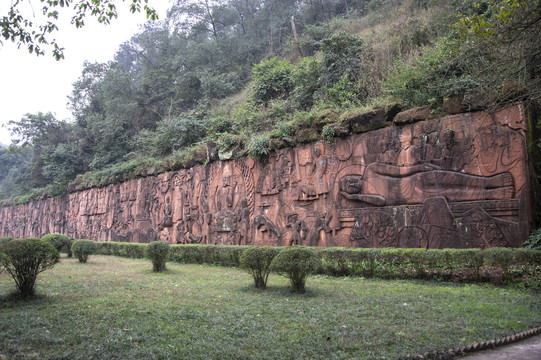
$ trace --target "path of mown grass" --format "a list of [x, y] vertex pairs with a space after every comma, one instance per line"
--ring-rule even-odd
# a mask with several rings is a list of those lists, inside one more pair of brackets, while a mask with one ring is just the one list
[[305, 359], [395, 358], [401, 355], [445, 349], [511, 334], [541, 324], [541, 295], [530, 292], [489, 286], [444, 284], [424, 282], [315, 277], [308, 280], [306, 294], [293, 294], [288, 291], [286, 279], [272, 274], [267, 291], [258, 291], [252, 287], [249, 275], [237, 269], [169, 263], [167, 273], [151, 273], [151, 264], [147, 261], [93, 255], [86, 265], [65, 257], [55, 268], [40, 275], [37, 289], [40, 296], [31, 300], [18, 300], [8, 295], [13, 289], [13, 283], [4, 272], [0, 277], [0, 358], [81, 359]]

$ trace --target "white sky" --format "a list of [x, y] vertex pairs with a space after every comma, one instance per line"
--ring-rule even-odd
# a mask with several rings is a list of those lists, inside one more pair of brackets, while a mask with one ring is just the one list
[[[20, 120], [25, 113], [52, 112], [59, 119], [71, 119], [71, 114], [67, 107], [67, 96], [71, 94], [72, 85], [80, 76], [85, 59], [91, 62], [104, 62], [112, 60], [120, 44], [130, 39], [147, 20], [144, 12], [132, 14], [129, 11], [129, 2], [116, 1], [119, 16], [108, 25], [99, 24], [94, 17], [87, 16], [84, 27], [78, 29], [70, 23], [72, 9], [60, 14], [58, 25], [59, 31], [51, 34], [64, 49], [65, 60], [55, 61], [50, 52], [40, 57], [29, 53], [23, 44], [18, 50], [15, 43], [7, 42], [2, 38], [3, 46], [0, 45], [0, 143], [7, 145], [11, 143], [9, 130], [1, 126], [11, 120]], [[164, 19], [171, 0], [150, 0], [148, 4], [156, 9], [160, 19]], [[10, 0], [0, 0], [0, 16], [6, 15], [9, 8]], [[40, 0], [34, 0], [32, 4], [37, 17], [41, 4]], [[23, 1], [20, 6], [32, 16], [32, 11], [27, 1]]]

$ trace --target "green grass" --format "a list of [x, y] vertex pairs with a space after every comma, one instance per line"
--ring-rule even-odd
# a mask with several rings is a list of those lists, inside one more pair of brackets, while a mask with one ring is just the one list
[[0, 275], [0, 358], [81, 359], [338, 359], [394, 358], [403, 355], [450, 348], [512, 334], [541, 324], [541, 296], [537, 293], [488, 285], [462, 285], [443, 283], [316, 277], [307, 279], [307, 294], [294, 294], [287, 289], [288, 280], [272, 274], [266, 291], [258, 291], [253, 287], [251, 277], [239, 269], [169, 263], [165, 273], [152, 273], [150, 261], [127, 259], [108, 256], [90, 256], [88, 264], [81, 264], [75, 259], [62, 258], [61, 263], [38, 277], [37, 298], [23, 301], [10, 294], [14, 291], [13, 281], [4, 273]]

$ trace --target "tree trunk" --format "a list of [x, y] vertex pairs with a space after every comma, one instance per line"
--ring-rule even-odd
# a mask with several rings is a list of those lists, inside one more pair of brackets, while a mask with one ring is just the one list
[[303, 56], [298, 39], [298, 37], [295, 24], [295, 18], [293, 14], [290, 19], [291, 23], [292, 30], [294, 38], [294, 40], [298, 50], [301, 57]]

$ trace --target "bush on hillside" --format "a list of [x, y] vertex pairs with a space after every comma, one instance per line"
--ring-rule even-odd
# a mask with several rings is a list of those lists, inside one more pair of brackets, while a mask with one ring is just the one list
[[267, 284], [268, 277], [270, 273], [270, 268], [272, 261], [280, 251], [280, 249], [275, 247], [265, 247], [253, 246], [244, 251], [240, 258], [240, 267], [244, 269], [251, 274], [254, 280], [255, 286], [257, 288], [265, 289]]
[[317, 94], [320, 87], [320, 77], [323, 70], [320, 62], [316, 59], [312, 57], [301, 58], [293, 70], [291, 77], [294, 87], [292, 95], [295, 102], [300, 109], [310, 109], [314, 104], [317, 99]]
[[161, 241], [156, 241], [151, 243], [147, 247], [147, 254], [148, 258], [152, 261], [153, 267], [153, 272], [161, 272], [166, 270], [166, 264], [170, 247], [169, 243]]
[[271, 270], [285, 276], [289, 279], [293, 291], [304, 293], [307, 278], [316, 271], [321, 264], [321, 262], [319, 258], [313, 250], [309, 248], [295, 246], [282, 250], [273, 260], [271, 264]]
[[254, 83], [254, 92], [253, 97], [255, 102], [259, 104], [265, 104], [270, 100], [278, 98], [287, 97], [293, 88], [293, 84], [291, 78], [291, 74], [293, 70], [293, 65], [286, 60], [280, 60], [276, 57], [271, 59], [261, 61], [261, 62], [253, 67], [252, 71]]
[[74, 241], [71, 249], [73, 253], [78, 259], [82, 263], [86, 263], [90, 255], [95, 254], [97, 250], [97, 247], [94, 241], [85, 239], [82, 239]]
[[55, 233], [51, 233], [53, 234], [48, 234], [44, 235], [41, 239], [49, 242], [60, 252], [64, 252], [69, 256], [67, 257], [72, 257], [71, 247], [72, 245], [73, 239], [66, 235]]
[[269, 144], [269, 136], [266, 134], [257, 135], [252, 137], [249, 141], [246, 147], [247, 152], [250, 157], [255, 159], [262, 158], [268, 155], [270, 151]]
[[59, 252], [48, 242], [44, 240], [35, 238], [28, 238], [24, 239], [15, 239], [0, 245], [0, 252], [4, 254], [0, 256], [0, 264], [13, 278], [20, 294], [25, 297], [34, 295], [35, 291], [35, 282], [38, 274], [54, 266], [59, 260]]

